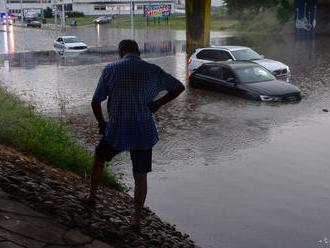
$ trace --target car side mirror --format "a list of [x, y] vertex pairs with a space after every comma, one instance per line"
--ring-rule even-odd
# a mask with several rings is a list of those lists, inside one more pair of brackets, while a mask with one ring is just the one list
[[227, 78], [226, 82], [233, 84], [234, 87], [238, 86], [237, 85], [236, 81], [235, 83], [235, 78], [229, 77], [231, 78]]
[[261, 56], [260, 54], [261, 58], [265, 58], [265, 57], [262, 53]]
[[81, 42], [84, 42], [84, 40], [81, 40]]

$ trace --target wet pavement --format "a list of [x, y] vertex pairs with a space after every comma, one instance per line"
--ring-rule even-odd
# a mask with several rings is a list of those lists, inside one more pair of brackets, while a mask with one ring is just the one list
[[[322, 36], [313, 40], [297, 40], [291, 37], [242, 36], [219, 32], [212, 34], [212, 45], [248, 45], [268, 57], [279, 60], [289, 65], [293, 74], [291, 82], [302, 89], [304, 97], [299, 104], [266, 104], [238, 98], [206, 90], [189, 88], [175, 101], [162, 108], [156, 117], [160, 132], [161, 140], [155, 147], [154, 158], [154, 173], [150, 174], [148, 205], [166, 220], [177, 224], [179, 229], [190, 234], [197, 244], [203, 247], [224, 247], [228, 248], [253, 247], [329, 247], [330, 222], [327, 218], [330, 214], [329, 152], [330, 136], [329, 130], [330, 115], [322, 110], [330, 108], [330, 68], [330, 37]], [[184, 43], [184, 32], [164, 31], [144, 31], [116, 30], [91, 26], [86, 29], [79, 28], [68, 32], [76, 34], [91, 46], [105, 48], [107, 52], [90, 52], [77, 57], [61, 57], [52, 52], [52, 41], [58, 35], [55, 31], [18, 29], [8, 33], [0, 33], [0, 51], [13, 54], [1, 56], [0, 83], [27, 101], [44, 114], [71, 120], [72, 126], [77, 128], [77, 135], [92, 148], [97, 139], [87, 130], [93, 119], [89, 103], [101, 71], [105, 64], [115, 60], [117, 55], [112, 52], [121, 38], [135, 37], [145, 52], [143, 56], [149, 61], [159, 65], [185, 83], [186, 73], [186, 58]], [[122, 180], [132, 186], [130, 160], [126, 153], [116, 158], [111, 170], [123, 175]]]

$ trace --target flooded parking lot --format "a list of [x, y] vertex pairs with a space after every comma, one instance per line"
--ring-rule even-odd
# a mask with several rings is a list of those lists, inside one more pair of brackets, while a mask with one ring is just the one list
[[[211, 43], [215, 45], [248, 45], [268, 57], [284, 62], [290, 66], [292, 73], [292, 83], [302, 89], [304, 99], [298, 104], [266, 104], [238, 98], [207, 90], [190, 88], [186, 81], [186, 57], [184, 43], [184, 32], [164, 31], [138, 31], [106, 29], [91, 26], [86, 29], [80, 28], [67, 32], [77, 35], [92, 47], [106, 48], [106, 52], [90, 52], [77, 57], [60, 57], [52, 51], [52, 42], [59, 33], [49, 30], [33, 30], [10, 27], [9, 32], [0, 32], [1, 66], [0, 83], [45, 114], [68, 120], [76, 135], [92, 149], [98, 137], [95, 132], [95, 125], [89, 104], [100, 73], [105, 64], [117, 59], [114, 49], [121, 38], [135, 37], [144, 52], [145, 59], [160, 66], [184, 82], [188, 89], [177, 100], [162, 108], [156, 116], [161, 138], [154, 151], [154, 172], [150, 174], [149, 192], [147, 204], [164, 219], [177, 225], [179, 229], [190, 234], [200, 247], [223, 247], [230, 248], [253, 247], [330, 247], [325, 241], [330, 235], [330, 181], [329, 153], [330, 137], [330, 115], [322, 110], [330, 108], [330, 53], [330, 37], [318, 37], [314, 40], [298, 40], [293, 37], [273, 37], [237, 35], [226, 33], [212, 33]], [[132, 183], [130, 162], [128, 154], [121, 154], [111, 167], [129, 187]]]

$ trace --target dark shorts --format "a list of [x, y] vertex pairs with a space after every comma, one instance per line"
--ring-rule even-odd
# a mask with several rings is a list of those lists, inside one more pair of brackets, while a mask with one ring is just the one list
[[[152, 149], [148, 149], [150, 150], [130, 150], [130, 154], [133, 166], [133, 172], [136, 173], [145, 174], [152, 171]], [[121, 150], [118, 150], [114, 148], [106, 141], [102, 138], [99, 143], [96, 147], [95, 151], [95, 155], [100, 159], [104, 161], [109, 161], [118, 154], [122, 152]]]

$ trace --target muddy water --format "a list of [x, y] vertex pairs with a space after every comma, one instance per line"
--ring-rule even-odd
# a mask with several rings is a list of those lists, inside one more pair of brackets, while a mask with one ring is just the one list
[[[197, 244], [203, 247], [227, 247], [231, 248], [250, 247], [330, 247], [326, 240], [330, 235], [330, 182], [329, 156], [328, 148], [330, 144], [330, 115], [322, 110], [330, 107], [329, 87], [330, 83], [330, 37], [317, 37], [315, 41], [297, 40], [292, 37], [231, 36], [227, 33], [212, 33], [212, 44], [244, 45], [251, 46], [267, 57], [280, 60], [290, 66], [293, 74], [292, 83], [301, 88], [305, 97], [299, 104], [264, 104], [187, 86], [187, 90], [177, 100], [162, 108], [156, 116], [161, 138], [154, 151], [154, 173], [150, 174], [149, 193], [147, 204], [166, 220], [177, 224], [180, 230], [190, 233]], [[92, 148], [98, 138], [89, 105], [90, 100], [99, 75], [106, 62], [116, 60], [116, 55], [112, 53], [91, 53], [76, 57], [59, 57], [50, 51], [53, 34], [49, 30], [46, 36], [35, 31], [34, 37], [47, 37], [37, 41], [41, 52], [23, 52], [25, 46], [34, 51], [36, 44], [22, 43], [26, 30], [17, 30], [14, 34], [15, 54], [2, 56], [0, 82], [11, 91], [19, 95], [45, 114], [69, 119], [78, 137]], [[144, 51], [144, 58], [159, 65], [185, 83], [186, 72], [184, 46], [184, 36], [183, 32], [156, 31], [148, 32], [136, 31], [135, 35]], [[121, 38], [130, 36], [129, 30], [99, 30], [90, 26], [87, 31], [80, 29], [71, 31], [94, 46], [112, 49]], [[131, 169], [128, 154], [118, 156], [111, 167], [128, 186], [132, 186]], [[1, 38], [0, 44], [5, 44]]]

